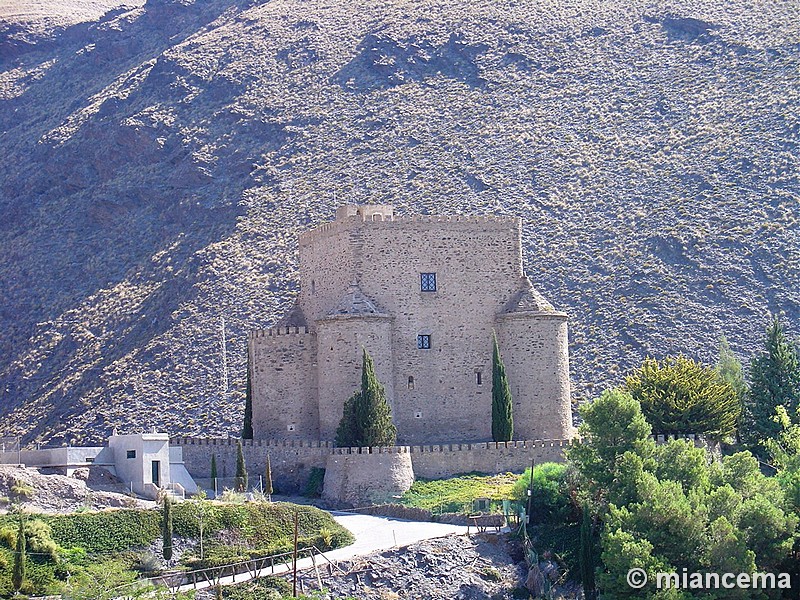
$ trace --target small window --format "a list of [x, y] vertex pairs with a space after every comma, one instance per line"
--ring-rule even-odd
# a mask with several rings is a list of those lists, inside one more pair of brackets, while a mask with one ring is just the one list
[[94, 463], [95, 459], [95, 457], [85, 457], [85, 462], [88, 463]]
[[315, 280], [311, 280], [311, 295], [314, 295], [315, 293]]
[[421, 273], [420, 278], [420, 288], [422, 292], [437, 292], [436, 273]]
[[409, 376], [408, 378], [408, 382], [407, 386], [408, 390], [414, 390], [415, 382], [414, 383], [414, 378], [413, 376]]
[[482, 385], [482, 373], [481, 371], [477, 371], [475, 374], [476, 378], [476, 384], [478, 385]]
[[417, 349], [431, 349], [431, 334], [421, 334], [417, 336]]
[[423, 416], [421, 411], [417, 411], [416, 413], [415, 411], [415, 418], [419, 419], [423, 418], [421, 417]]
[[136, 457], [136, 450], [127, 450], [127, 459], [135, 459]]
[[291, 432], [295, 431], [295, 424], [293, 423], [287, 425], [287, 431]]

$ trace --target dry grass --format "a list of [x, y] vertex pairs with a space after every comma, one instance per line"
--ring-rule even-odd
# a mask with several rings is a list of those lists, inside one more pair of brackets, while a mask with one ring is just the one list
[[[213, 434], [239, 431], [247, 330], [271, 325], [292, 300], [297, 284], [296, 234], [328, 219], [341, 202], [393, 202], [401, 212], [514, 214], [524, 216], [525, 268], [554, 305], [571, 313], [573, 378], [578, 396], [592, 396], [646, 356], [680, 353], [712, 361], [721, 332], [743, 357], [756, 346], [769, 311], [784, 310], [795, 327], [800, 318], [797, 145], [799, 19], [791, 3], [702, 2], [486, 1], [371, 2], [275, 0], [257, 3], [211, 0], [184, 7], [166, 2], [116, 16], [48, 46], [15, 50], [0, 77], [0, 177], [2, 184], [0, 360], [2, 432], [25, 431], [32, 437], [100, 437], [111, 429], [156, 425], [174, 432]], [[219, 325], [225, 315], [232, 388], [221, 390]]]

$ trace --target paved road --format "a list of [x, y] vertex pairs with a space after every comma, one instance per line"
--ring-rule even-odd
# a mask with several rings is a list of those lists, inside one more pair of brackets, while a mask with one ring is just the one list
[[[333, 512], [334, 520], [352, 532], [355, 538], [355, 543], [349, 546], [327, 552], [323, 554], [331, 563], [369, 554], [376, 551], [407, 546], [422, 540], [435, 538], [453, 534], [466, 534], [468, 527], [436, 523], [409, 521], [384, 517], [341, 512]], [[225, 577], [220, 580], [221, 585], [244, 582], [256, 577], [274, 574], [283, 574], [291, 571], [291, 565], [276, 565], [274, 569], [264, 569], [255, 575], [244, 573], [233, 576]], [[192, 584], [181, 586], [179, 591], [186, 591], [211, 587], [211, 582], [201, 582], [196, 585]], [[298, 571], [314, 567], [311, 558], [298, 559]], [[325, 559], [317, 557], [316, 564], [325, 563]]]

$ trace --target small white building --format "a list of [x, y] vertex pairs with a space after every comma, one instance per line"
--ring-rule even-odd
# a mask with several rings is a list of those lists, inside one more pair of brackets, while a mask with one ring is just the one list
[[181, 446], [170, 446], [168, 434], [158, 432], [121, 435], [115, 433], [109, 437], [108, 446], [94, 447], [70, 447], [0, 452], [0, 464], [21, 464], [31, 467], [52, 469], [65, 475], [72, 475], [76, 469], [93, 466], [104, 468], [121, 480], [130, 491], [147, 498], [155, 499], [162, 489], [178, 497], [196, 493], [199, 489], [184, 465]]

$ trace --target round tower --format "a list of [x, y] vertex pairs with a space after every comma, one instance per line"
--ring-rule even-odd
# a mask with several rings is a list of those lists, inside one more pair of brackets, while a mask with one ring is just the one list
[[361, 385], [362, 350], [366, 349], [375, 363], [376, 375], [385, 388], [387, 400], [391, 408], [394, 408], [392, 337], [392, 317], [380, 311], [373, 302], [362, 293], [358, 285], [354, 283], [335, 309], [316, 323], [318, 348], [317, 365], [317, 383], [318, 387], [320, 440], [334, 440], [336, 431], [342, 416], [344, 403]]
[[573, 435], [570, 395], [567, 314], [558, 311], [540, 294], [535, 290], [527, 277], [523, 277], [518, 291], [506, 305], [495, 321], [499, 348], [513, 397], [514, 438], [519, 440], [532, 439], [570, 439]]

